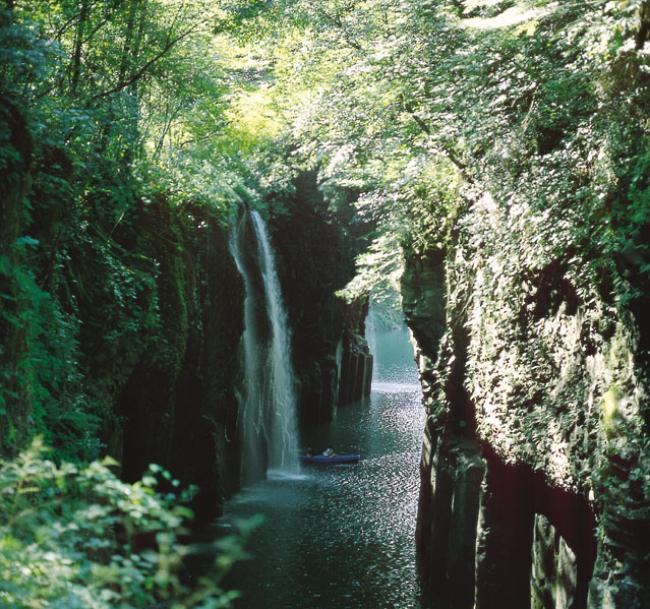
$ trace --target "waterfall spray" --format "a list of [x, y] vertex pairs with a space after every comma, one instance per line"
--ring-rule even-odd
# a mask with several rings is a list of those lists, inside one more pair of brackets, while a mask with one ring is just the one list
[[[231, 232], [230, 250], [243, 281], [245, 290], [244, 319], [245, 328], [242, 338], [244, 381], [240, 403], [239, 427], [242, 444], [242, 475], [245, 482], [263, 478], [266, 464], [271, 468], [290, 469], [297, 467], [297, 446], [296, 401], [293, 383], [294, 376], [291, 361], [290, 336], [273, 252], [265, 223], [259, 214], [255, 211], [241, 216]], [[246, 239], [250, 225], [254, 239]]]
[[271, 343], [267, 355], [267, 365], [270, 372], [270, 381], [271, 433], [272, 442], [269, 447], [270, 464], [274, 467], [289, 468], [297, 464], [297, 448], [296, 400], [293, 383], [294, 375], [291, 359], [291, 343], [286, 314], [283, 304], [281, 290], [274, 257], [265, 223], [257, 212], [253, 211], [251, 215], [260, 253], [260, 263], [264, 287], [267, 313], [271, 326]]

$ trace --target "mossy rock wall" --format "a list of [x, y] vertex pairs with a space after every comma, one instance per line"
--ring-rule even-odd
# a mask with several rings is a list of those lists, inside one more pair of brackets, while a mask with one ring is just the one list
[[238, 487], [237, 405], [235, 389], [240, 367], [236, 355], [242, 330], [243, 295], [240, 280], [228, 251], [228, 234], [216, 215], [203, 207], [186, 207], [178, 211], [162, 205], [143, 210], [141, 218], [142, 248], [156, 263], [159, 270], [157, 284], [160, 312], [159, 339], [153, 348], [144, 353], [119, 395], [115, 406], [122, 429], [122, 455], [124, 476], [129, 480], [137, 478], [151, 461], [167, 467], [184, 482], [198, 485], [201, 490], [197, 505], [201, 517], [210, 517], [220, 512], [224, 499]]
[[[1, 120], [14, 125], [8, 133], [24, 153], [3, 177], [0, 216], [0, 285], [2, 289], [0, 369], [0, 448], [3, 456], [12, 456], [36, 434], [44, 435], [56, 458], [86, 460], [108, 453], [120, 460], [123, 477], [136, 480], [152, 461], [166, 466], [185, 484], [195, 483], [202, 489], [195, 504], [200, 517], [207, 518], [219, 513], [224, 498], [238, 486], [237, 406], [234, 391], [240, 368], [236, 355], [242, 328], [243, 293], [238, 275], [228, 251], [228, 235], [222, 213], [207, 205], [173, 204], [163, 195], [133, 197], [117, 221], [101, 222], [94, 214], [113, 203], [97, 196], [86, 201], [69, 201], [41, 188], [50, 180], [74, 180], [75, 174], [62, 151], [39, 150], [39, 164], [34, 166], [20, 115], [5, 111]], [[45, 162], [43, 155], [56, 156], [57, 162]]]
[[[621, 295], [630, 290], [629, 278], [611, 258], [583, 248], [579, 214], [571, 214], [559, 204], [546, 209], [530, 204], [502, 205], [487, 194], [473, 199], [459, 220], [449, 248], [444, 254], [408, 255], [403, 285], [407, 317], [420, 347], [420, 361], [428, 416], [423, 453], [418, 539], [423, 575], [457, 607], [546, 607], [639, 608], [649, 606], [650, 502], [646, 328], [635, 311], [643, 292], [629, 308]], [[442, 333], [440, 302], [444, 303], [446, 330]]]

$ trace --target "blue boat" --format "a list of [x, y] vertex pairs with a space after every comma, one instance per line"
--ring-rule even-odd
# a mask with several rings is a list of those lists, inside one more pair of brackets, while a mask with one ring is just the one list
[[306, 464], [326, 465], [339, 464], [350, 464], [359, 462], [360, 458], [360, 454], [356, 453], [348, 453], [344, 454], [334, 454], [330, 456], [321, 454], [311, 455], [301, 455], [300, 458], [301, 463]]

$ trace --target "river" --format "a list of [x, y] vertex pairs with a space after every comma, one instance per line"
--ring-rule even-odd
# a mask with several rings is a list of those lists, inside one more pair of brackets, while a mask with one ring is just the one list
[[330, 445], [340, 452], [360, 452], [363, 460], [357, 465], [325, 466], [305, 466], [295, 475], [271, 472], [266, 480], [246, 488], [227, 504], [224, 523], [261, 514], [266, 520], [253, 534], [248, 545], [252, 558], [236, 567], [228, 582], [244, 594], [236, 604], [237, 609], [421, 609], [416, 572], [414, 538], [419, 478], [418, 464], [424, 418], [417, 376], [406, 328], [371, 331], [369, 341], [376, 357], [371, 398], [363, 402], [338, 408], [333, 422], [301, 430], [301, 444], [318, 450]]

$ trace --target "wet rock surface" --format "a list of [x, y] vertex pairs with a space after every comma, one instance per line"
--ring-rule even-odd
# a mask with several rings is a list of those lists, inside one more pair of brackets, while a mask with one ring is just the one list
[[112, 431], [112, 452], [121, 458], [123, 476], [128, 480], [137, 480], [150, 462], [160, 463], [186, 484], [195, 484], [201, 489], [194, 506], [200, 520], [210, 519], [221, 511], [224, 499], [238, 487], [237, 404], [235, 390], [239, 367], [236, 355], [242, 328], [243, 293], [240, 280], [228, 251], [228, 231], [213, 218], [197, 209], [196, 223], [204, 222], [204, 230], [184, 233], [181, 225], [177, 224], [176, 243], [165, 239], [165, 232], [178, 221], [166, 212], [149, 210], [145, 219], [152, 255], [160, 262], [161, 272], [158, 278], [164, 337], [159, 350], [146, 353], [127, 380], [116, 401], [115, 410], [117, 418]]

